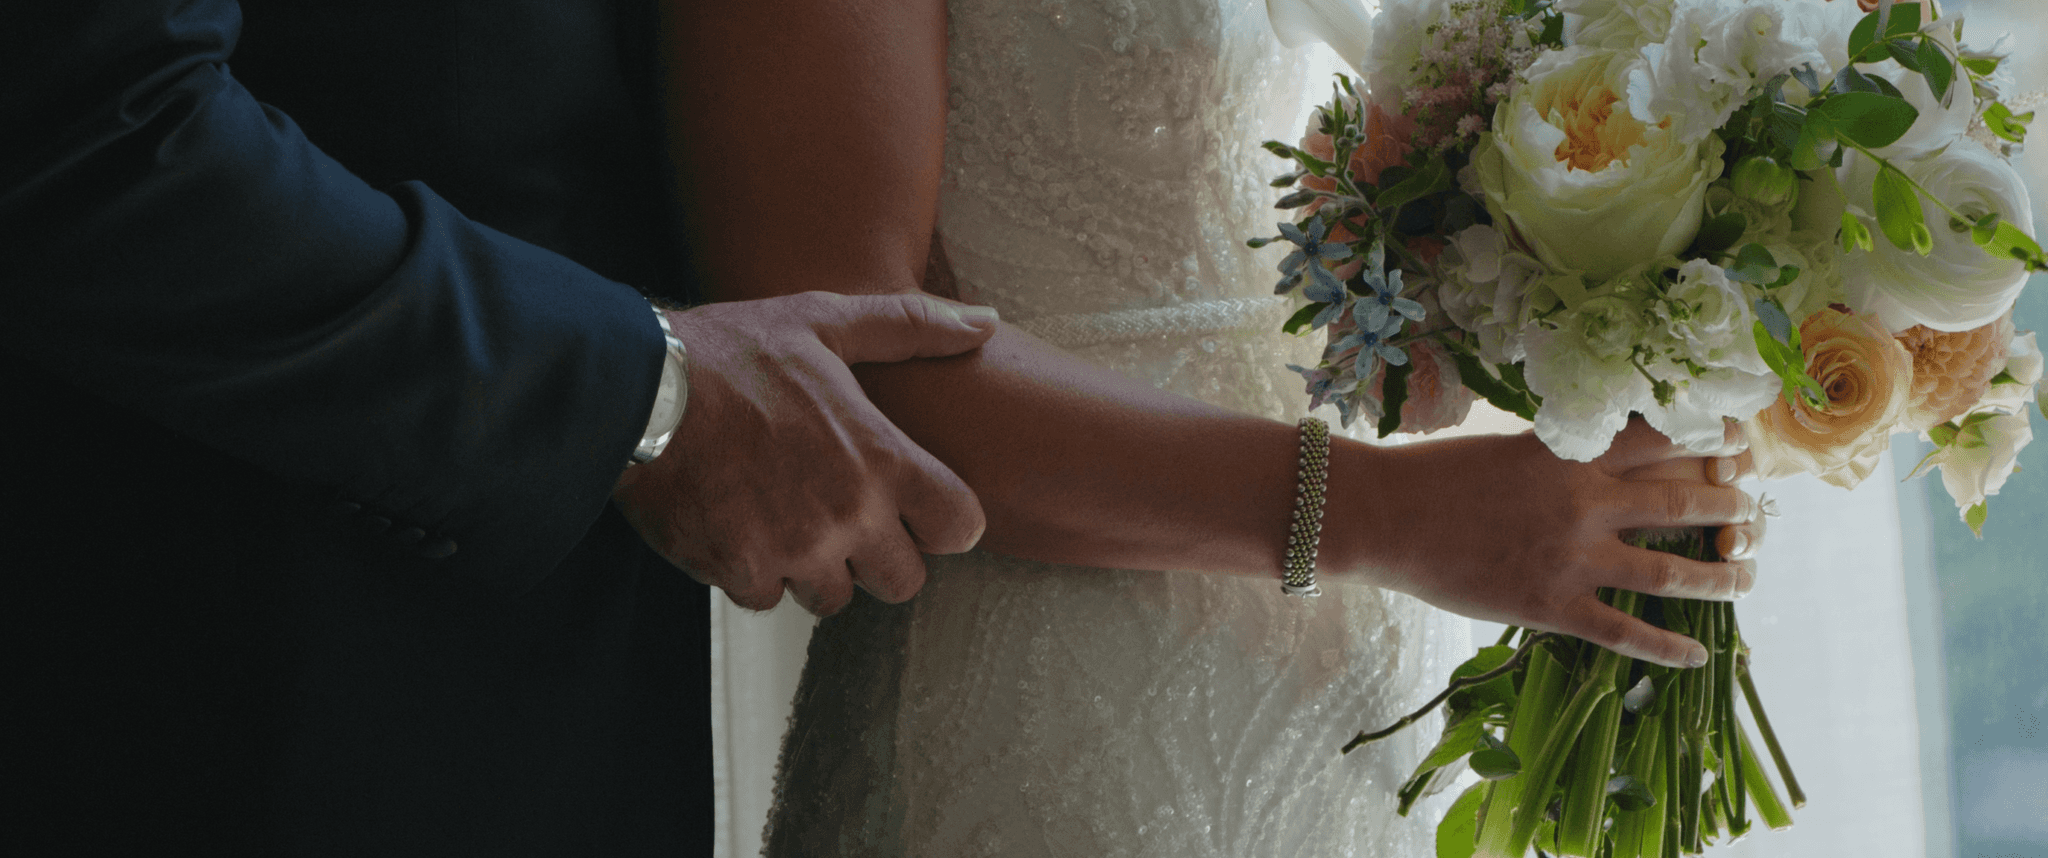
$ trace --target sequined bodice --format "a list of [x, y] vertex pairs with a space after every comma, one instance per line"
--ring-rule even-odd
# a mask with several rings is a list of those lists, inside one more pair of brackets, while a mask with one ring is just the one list
[[[1406, 597], [1366, 587], [1332, 587], [1317, 601], [1286, 599], [1274, 581], [1049, 565], [978, 552], [928, 559], [928, 585], [910, 604], [886, 607], [867, 599], [818, 626], [784, 750], [779, 796], [766, 839], [772, 856], [1405, 856], [1431, 853], [1430, 811], [1406, 819], [1393, 815], [1393, 791], [1433, 738], [1430, 726], [1344, 758], [1336, 750], [1364, 724], [1389, 721], [1425, 698], [1464, 646], [1464, 623]], [[963, 298], [997, 307], [1006, 319], [1087, 359], [1184, 395], [1290, 423], [1306, 408], [1300, 379], [1282, 365], [1314, 361], [1320, 345], [1278, 331], [1291, 307], [1272, 296], [1278, 250], [1248, 251], [1244, 239], [1274, 231], [1270, 178], [1283, 164], [1258, 148], [1263, 139], [1299, 139], [1308, 101], [1309, 61], [1276, 46], [1261, 0], [954, 0], [949, 5], [951, 97], [940, 231]]]

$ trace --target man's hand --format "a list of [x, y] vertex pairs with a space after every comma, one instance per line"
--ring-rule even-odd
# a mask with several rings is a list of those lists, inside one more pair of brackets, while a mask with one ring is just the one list
[[689, 394], [683, 420], [659, 459], [627, 470], [613, 496], [622, 511], [653, 549], [701, 582], [722, 588], [740, 606], [763, 611], [779, 603], [785, 584], [805, 608], [823, 617], [847, 605], [856, 583], [884, 602], [906, 601], [922, 587], [925, 572], [919, 553], [945, 554], [969, 550], [979, 540], [986, 520], [974, 494], [952, 471], [912, 442], [869, 402], [847, 365], [949, 356], [976, 349], [996, 330], [994, 312], [913, 294], [846, 296], [822, 291], [760, 300], [714, 304], [668, 314], [672, 329], [690, 351]]
[[[1683, 450], [1637, 418], [1619, 435], [1606, 455], [1587, 463], [1560, 460], [1530, 434], [1467, 437], [1390, 448], [1380, 479], [1374, 485], [1376, 532], [1394, 535], [1370, 575], [1376, 582], [1465, 616], [1576, 636], [1632, 657], [1670, 666], [1692, 666], [1706, 655], [1696, 642], [1620, 612], [1595, 598], [1598, 587], [1612, 587], [1669, 597], [1727, 600], [1746, 595], [1755, 580], [1754, 550], [1764, 530], [1757, 500], [1730, 485], [1751, 467], [1732, 430], [1723, 456], [1705, 457]], [[1630, 529], [1721, 525], [1717, 544], [1728, 561], [1702, 562], [1624, 544], [1623, 535]]]

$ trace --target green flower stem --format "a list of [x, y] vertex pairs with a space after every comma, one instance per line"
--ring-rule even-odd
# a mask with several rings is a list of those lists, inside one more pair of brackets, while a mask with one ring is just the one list
[[[1595, 707], [1567, 764], [1563, 812], [1559, 822], [1558, 851], [1564, 855], [1598, 858], [1609, 803], [1607, 788], [1620, 726], [1621, 698], [1609, 682], [1609, 692]], [[1596, 676], [1592, 682], [1608, 681]]]
[[1506, 735], [1507, 746], [1523, 763], [1522, 773], [1489, 784], [1483, 804], [1475, 854], [1492, 858], [1522, 858], [1529, 846], [1525, 839], [1518, 848], [1510, 850], [1514, 825], [1523, 794], [1531, 791], [1547, 799], [1549, 782], [1538, 783], [1531, 775], [1529, 761], [1535, 759], [1551, 729], [1564, 693], [1567, 670], [1552, 654], [1547, 646], [1538, 645], [1531, 653], [1527, 672]]
[[1459, 690], [1480, 685], [1509, 673], [1519, 668], [1532, 648], [1547, 638], [1558, 637], [1557, 633], [1541, 633], [1528, 638], [1513, 656], [1499, 667], [1483, 673], [1454, 680], [1441, 692], [1420, 708], [1387, 727], [1377, 731], [1360, 733], [1342, 748], [1342, 753], [1348, 754], [1356, 748], [1391, 735], [1420, 719]]
[[[1683, 819], [1687, 805], [1684, 789], [1685, 769], [1680, 733], [1682, 700], [1674, 697], [1663, 714], [1662, 736], [1664, 747], [1660, 765], [1665, 767], [1667, 793], [1669, 800], [1666, 805], [1664, 830], [1661, 847], [1661, 858], [1677, 858], [1681, 851]], [[1674, 682], [1674, 692], [1684, 685]]]
[[1740, 775], [1742, 765], [1749, 757], [1743, 745], [1743, 735], [1734, 709], [1736, 692], [1737, 655], [1741, 646], [1732, 603], [1719, 603], [1724, 616], [1723, 645], [1715, 656], [1721, 662], [1716, 687], [1717, 705], [1721, 713], [1724, 771], [1729, 775], [1730, 783], [1729, 795], [1731, 800], [1730, 829], [1731, 836], [1740, 837], [1749, 831], [1747, 792]]
[[[1650, 806], [1631, 811], [1623, 810], [1615, 814], [1612, 858], [1638, 858], [1646, 854], [1654, 855], [1661, 847], [1651, 843], [1651, 838], [1661, 836], [1667, 794], [1660, 765], [1662, 761], [1661, 712], [1654, 716], [1647, 712], [1640, 714], [1620, 771], [1641, 781], [1650, 792], [1653, 801]], [[1652, 682], [1657, 684], [1657, 678], [1653, 675]]]
[[[1614, 674], [1627, 660], [1610, 650], [1600, 649], [1594, 659], [1586, 681], [1579, 683], [1564, 711], [1553, 721], [1536, 754], [1523, 757], [1523, 771], [1511, 780], [1527, 779], [1510, 811], [1506, 836], [1490, 838], [1483, 832], [1479, 842], [1480, 855], [1490, 858], [1519, 858], [1529, 850], [1548, 803], [1550, 787], [1562, 772], [1569, 752], [1599, 703], [1614, 693]], [[1626, 608], [1633, 609], [1632, 598]]]
[[1782, 830], [1792, 825], [1792, 818], [1783, 801], [1763, 770], [1761, 763], [1750, 746], [1747, 731], [1738, 730], [1738, 742], [1743, 748], [1743, 764], [1741, 768], [1741, 776], [1748, 792], [1755, 798], [1758, 813], [1766, 825], [1774, 830]]
[[1747, 666], [1747, 658], [1745, 654], [1739, 660], [1737, 676], [1750, 712], [1762, 737], [1789, 795], [1791, 807], [1796, 809], [1804, 806], [1805, 796], [1787, 760], [1762, 706]]

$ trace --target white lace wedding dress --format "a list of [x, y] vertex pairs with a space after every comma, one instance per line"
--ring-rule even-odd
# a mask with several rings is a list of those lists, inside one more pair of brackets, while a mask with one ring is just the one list
[[[765, 853], [776, 856], [1427, 856], [1447, 794], [1407, 819], [1394, 814], [1395, 790], [1436, 737], [1437, 719], [1346, 758], [1338, 749], [1360, 729], [1382, 726], [1428, 698], [1469, 649], [1465, 622], [1401, 595], [1366, 587], [1327, 586], [1321, 599], [1288, 599], [1274, 580], [1058, 566], [978, 552], [929, 559], [929, 583], [911, 603], [887, 607], [867, 598], [817, 626], [785, 744]], [[1292, 423], [1306, 408], [1301, 379], [1282, 364], [1312, 362], [1320, 345], [1278, 332], [1290, 308], [1272, 295], [1278, 253], [1247, 251], [1244, 238], [1274, 232], [1272, 176], [1284, 165], [1257, 148], [1262, 139], [1298, 139], [1308, 98], [1327, 94], [1327, 76], [1306, 81], [1308, 61], [1277, 46], [1259, 0], [953, 0], [950, 29], [951, 106], [940, 231], [965, 299], [998, 307], [1005, 319], [1095, 362], [1191, 397]]]

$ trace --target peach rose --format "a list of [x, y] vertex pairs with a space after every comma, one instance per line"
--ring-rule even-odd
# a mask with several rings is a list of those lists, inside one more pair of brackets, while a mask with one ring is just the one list
[[[1412, 367], [1406, 381], [1407, 395], [1401, 410], [1400, 432], [1427, 434], [1462, 423], [1470, 412], [1477, 395], [1464, 385], [1455, 363], [1444, 347], [1431, 340], [1423, 339], [1406, 346]], [[1369, 380], [1368, 387], [1373, 400], [1383, 402], [1386, 366], [1383, 361]]]
[[2007, 350], [2015, 334], [2010, 312], [1989, 324], [1961, 332], [1941, 332], [1917, 324], [1896, 336], [1913, 359], [1912, 392], [1905, 414], [1906, 427], [1920, 432], [1965, 414], [1988, 391], [1991, 379], [2005, 367]]
[[1782, 396], [1744, 425], [1759, 477], [1769, 479], [1806, 471], [1834, 485], [1850, 489], [1870, 474], [1905, 412], [1912, 390], [1912, 358], [1876, 319], [1827, 308], [1806, 319], [1800, 329], [1807, 373], [1822, 386], [1827, 401], [1819, 408], [1809, 407], [1802, 398], [1790, 404]]

